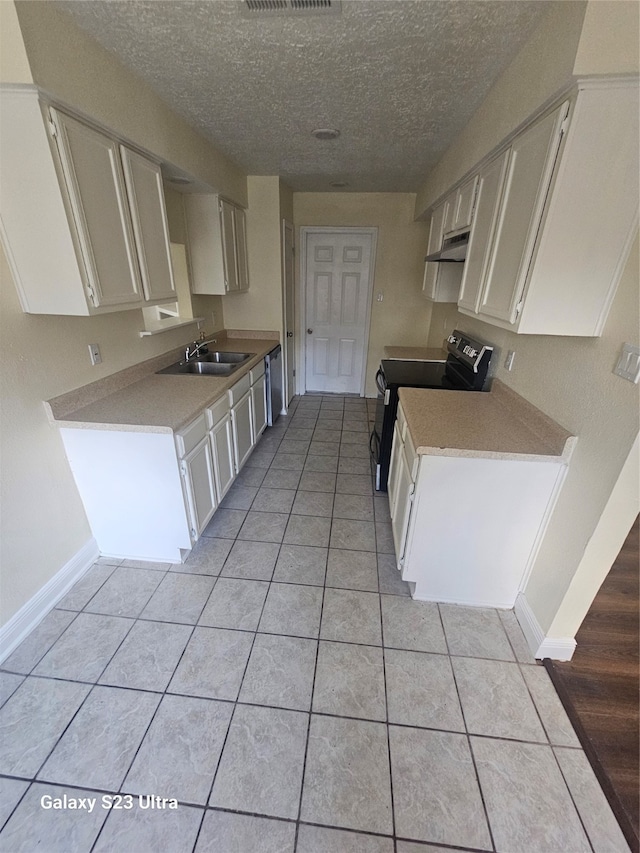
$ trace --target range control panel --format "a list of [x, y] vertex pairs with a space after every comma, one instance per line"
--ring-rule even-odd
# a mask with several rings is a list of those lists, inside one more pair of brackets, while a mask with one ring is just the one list
[[447, 348], [449, 353], [465, 364], [477, 373], [481, 364], [490, 360], [494, 348], [482, 342], [468, 337], [458, 330], [454, 330], [452, 334], [447, 337]]

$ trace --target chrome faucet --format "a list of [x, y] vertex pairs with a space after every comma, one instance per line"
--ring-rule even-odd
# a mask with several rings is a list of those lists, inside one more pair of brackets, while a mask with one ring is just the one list
[[200, 350], [209, 344], [213, 344], [217, 343], [217, 339], [211, 339], [207, 340], [195, 341], [191, 344], [186, 347], [185, 352], [185, 362], [188, 362], [191, 358], [200, 356]]

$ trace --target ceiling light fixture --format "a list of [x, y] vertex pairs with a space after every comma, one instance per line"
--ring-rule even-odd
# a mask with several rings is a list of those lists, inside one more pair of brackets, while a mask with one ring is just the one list
[[177, 176], [171, 176], [166, 179], [170, 182], [175, 185], [188, 185], [192, 182], [190, 179], [185, 177], [176, 175]]
[[319, 140], [331, 140], [335, 139], [340, 136], [340, 132], [338, 129], [326, 128], [319, 128], [312, 131], [310, 134]]

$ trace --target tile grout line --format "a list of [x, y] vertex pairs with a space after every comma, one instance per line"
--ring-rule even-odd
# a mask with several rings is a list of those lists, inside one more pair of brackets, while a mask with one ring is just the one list
[[397, 835], [394, 794], [390, 734], [389, 709], [386, 670], [386, 656], [384, 634], [384, 623], [382, 609], [382, 599], [380, 594], [378, 594], [379, 613], [381, 633], [381, 646], [382, 668], [384, 690], [385, 702], [385, 725], [387, 745], [387, 752], [389, 767], [389, 778], [391, 806], [392, 829], [394, 853], [397, 851]]
[[493, 852], [496, 850], [496, 846], [484, 794], [482, 787], [476, 762], [471, 743], [471, 739], [464, 709], [455, 672], [451, 658], [449, 644], [439, 603], [437, 606], [445, 637], [451, 670], [465, 730], [464, 735], [466, 739], [467, 746], [473, 767], [479, 794], [481, 799], [483, 810]]
[[[555, 747], [550, 744], [549, 748], [560, 773], [563, 782], [568, 793], [580, 824], [591, 849], [595, 853], [597, 853], [594, 842], [592, 841], [591, 836], [583, 819], [580, 809], [579, 809], [573, 793], [557, 756]], [[617, 824], [617, 818], [614, 816]]]

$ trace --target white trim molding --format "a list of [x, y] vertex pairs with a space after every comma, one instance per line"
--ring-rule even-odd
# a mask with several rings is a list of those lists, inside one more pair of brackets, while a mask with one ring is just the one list
[[546, 637], [535, 615], [523, 593], [519, 593], [515, 603], [515, 614], [522, 629], [528, 644], [535, 658], [540, 660], [546, 658], [562, 661], [570, 661], [577, 645], [574, 638], [565, 637], [561, 638]]
[[96, 540], [92, 537], [5, 625], [0, 628], [0, 662], [6, 658], [39, 623], [72, 586], [93, 564], [100, 557]]

